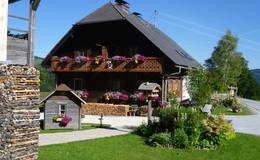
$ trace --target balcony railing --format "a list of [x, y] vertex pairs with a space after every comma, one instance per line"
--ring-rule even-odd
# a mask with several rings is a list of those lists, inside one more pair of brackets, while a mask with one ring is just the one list
[[95, 60], [90, 60], [84, 63], [76, 63], [74, 60], [69, 62], [60, 62], [59, 58], [55, 56], [53, 56], [51, 62], [51, 66], [52, 72], [153, 72], [162, 73], [162, 60], [161, 58], [153, 57], [146, 57], [146, 61], [135, 64], [132, 60], [131, 62], [131, 58], [126, 58], [126, 60], [122, 62], [120, 62], [112, 63], [112, 59], [110, 58], [106, 59], [105, 61], [101, 61], [99, 64], [95, 64]]

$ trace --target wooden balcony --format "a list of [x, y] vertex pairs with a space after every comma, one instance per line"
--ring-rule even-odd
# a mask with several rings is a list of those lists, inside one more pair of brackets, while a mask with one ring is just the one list
[[131, 58], [127, 58], [126, 61], [122, 62], [112, 63], [112, 68], [111, 66], [111, 62], [112, 62], [110, 58], [105, 61], [101, 62], [99, 65], [95, 64], [94, 60], [91, 60], [85, 63], [81, 63], [79, 64], [74, 61], [70, 62], [62, 63], [59, 61], [58, 57], [52, 57], [51, 64], [52, 73], [53, 72], [147, 72], [162, 73], [162, 63], [163, 65], [161, 58], [153, 57], [147, 57], [145, 61], [141, 63], [137, 64], [134, 64], [131, 60]]

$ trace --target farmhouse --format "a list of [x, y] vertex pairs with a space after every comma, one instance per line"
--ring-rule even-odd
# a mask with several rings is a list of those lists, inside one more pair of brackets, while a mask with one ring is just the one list
[[154, 101], [166, 101], [168, 91], [175, 91], [180, 100], [184, 100], [184, 83], [183, 79], [186, 73], [187, 67], [196, 67], [197, 63], [191, 56], [174, 41], [153, 25], [144, 20], [140, 14], [135, 12], [130, 12], [129, 5], [126, 1], [118, 1], [115, 3], [108, 3], [82, 19], [75, 24], [55, 46], [46, 57], [43, 62], [43, 65], [51, 66], [51, 71], [56, 75], [56, 85], [65, 84], [80, 95], [87, 102], [86, 107], [90, 104], [97, 103], [128, 104], [138, 106], [142, 106], [145, 102], [145, 95], [137, 89], [142, 82], [152, 82], [161, 85], [162, 90], [160, 97], [154, 98]]

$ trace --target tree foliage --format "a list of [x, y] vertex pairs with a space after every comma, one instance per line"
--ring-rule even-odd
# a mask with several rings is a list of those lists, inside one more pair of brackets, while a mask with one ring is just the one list
[[197, 105], [201, 106], [208, 102], [210, 100], [212, 93], [212, 91], [209, 80], [209, 76], [208, 72], [202, 67], [197, 68], [199, 69], [190, 69], [188, 72], [189, 81], [187, 86], [193, 100], [195, 101]]
[[43, 92], [47, 92], [52, 91], [55, 87], [55, 83], [54, 76], [50, 71], [49, 69], [41, 66], [42, 58], [38, 57], [35, 57], [35, 68], [40, 71], [40, 91]]
[[239, 78], [238, 87], [238, 95], [245, 98], [256, 99], [260, 100], [260, 86], [257, 82], [255, 78], [252, 74], [247, 65], [247, 63], [245, 60], [245, 67], [243, 69], [241, 74]]
[[239, 82], [239, 77], [245, 65], [244, 60], [241, 53], [237, 52], [237, 48], [238, 38], [234, 37], [230, 31], [227, 31], [226, 33], [218, 43], [213, 52], [211, 57], [207, 60], [205, 65], [210, 74], [209, 73], [210, 79], [210, 81], [212, 86], [215, 91], [220, 91], [220, 92], [228, 90], [228, 86], [237, 86], [238, 80]]

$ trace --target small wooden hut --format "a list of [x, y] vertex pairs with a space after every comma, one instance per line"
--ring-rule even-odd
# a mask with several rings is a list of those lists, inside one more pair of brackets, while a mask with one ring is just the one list
[[45, 107], [44, 110], [44, 129], [58, 129], [67, 128], [76, 129], [80, 129], [80, 110], [81, 104], [85, 104], [86, 102], [82, 99], [66, 85], [64, 84], [60, 84], [56, 89], [56, 90], [49, 94], [46, 98], [41, 101], [42, 104], [43, 102]]

